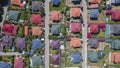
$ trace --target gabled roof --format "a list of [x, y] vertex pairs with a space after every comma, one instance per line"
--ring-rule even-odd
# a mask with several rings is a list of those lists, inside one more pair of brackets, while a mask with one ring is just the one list
[[88, 0], [89, 3], [100, 3], [102, 1], [100, 0]]
[[99, 10], [97, 9], [90, 9], [90, 18], [93, 19], [97, 19], [99, 16]]
[[73, 17], [80, 17], [82, 14], [82, 12], [80, 8], [71, 8], [70, 11], [70, 16]]
[[55, 65], [59, 65], [60, 63], [60, 55], [52, 54], [52, 64]]
[[72, 32], [77, 33], [81, 31], [82, 29], [82, 24], [80, 23], [72, 23], [70, 24], [71, 30]]
[[120, 20], [120, 10], [115, 10], [113, 14], [112, 13], [113, 19], [114, 20]]
[[54, 5], [59, 5], [60, 4], [60, 0], [51, 0], [51, 3]]
[[8, 13], [8, 18], [7, 16], [8, 20], [13, 20], [18, 21], [20, 16], [20, 13], [17, 11], [13, 10], [9, 10]]
[[22, 0], [11, 0], [11, 4], [18, 5], [19, 6], [21, 4]]
[[98, 39], [90, 39], [90, 46], [91, 48], [95, 48], [96, 49], [98, 47], [99, 43]]
[[91, 4], [90, 6], [91, 10], [93, 8], [99, 8], [99, 4]]
[[0, 62], [0, 68], [11, 68], [11, 65], [7, 62]]
[[41, 55], [37, 56], [35, 55], [33, 56], [32, 57], [32, 62], [33, 66], [40, 66], [42, 63], [42, 59]]
[[111, 61], [114, 63], [120, 63], [120, 52], [112, 52], [111, 55]]
[[31, 22], [34, 24], [41, 24], [42, 18], [41, 20], [41, 15], [37, 14], [32, 14], [31, 17]]
[[2, 45], [4, 45], [10, 47], [13, 45], [13, 40], [12, 36], [3, 36], [2, 41]]
[[38, 36], [42, 34], [42, 28], [41, 27], [33, 26], [32, 29], [32, 35], [34, 36]]
[[58, 35], [60, 32], [60, 25], [52, 25], [51, 29], [51, 33], [54, 35]]
[[70, 45], [72, 47], [76, 47], [74, 48], [79, 47], [81, 46], [80, 38], [71, 38]]
[[98, 33], [99, 32], [99, 28], [98, 24], [91, 24], [90, 27], [90, 33]]
[[111, 34], [119, 35], [120, 33], [120, 25], [116, 24], [112, 25], [110, 25], [110, 30]]
[[24, 26], [24, 35], [27, 36], [28, 34], [28, 26]]
[[40, 49], [41, 49], [43, 45], [41, 40], [39, 39], [36, 39], [32, 40], [32, 47], [31, 48], [35, 50]]
[[120, 48], [120, 40], [113, 40], [111, 43], [111, 48], [117, 50], [119, 50]]
[[88, 52], [88, 60], [91, 62], [98, 62], [99, 58], [98, 57], [98, 53], [96, 52]]
[[72, 54], [71, 52], [71, 61], [74, 63], [80, 63], [80, 62], [82, 59], [81, 54], [77, 52], [73, 52]]
[[18, 57], [14, 59], [14, 68], [24, 68], [23, 65], [24, 67], [23, 59]]
[[51, 20], [54, 21], [59, 21], [60, 19], [60, 11], [52, 11], [51, 14]]
[[16, 39], [16, 47], [21, 50], [24, 50], [26, 44], [25, 39], [26, 38], [22, 38], [18, 37]]
[[42, 5], [40, 1], [32, 1], [32, 10], [37, 11], [41, 9]]
[[51, 44], [50, 42], [50, 47], [53, 49], [59, 49], [61, 44], [60, 40], [52, 40]]

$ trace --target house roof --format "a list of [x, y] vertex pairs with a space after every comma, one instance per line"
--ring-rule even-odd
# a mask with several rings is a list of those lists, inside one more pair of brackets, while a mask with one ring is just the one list
[[82, 14], [82, 12], [80, 8], [72, 8], [71, 7], [70, 12], [71, 17], [80, 17]]
[[99, 68], [101, 67], [95, 66], [88, 66], [88, 68]]
[[31, 17], [31, 22], [34, 24], [42, 24], [41, 21], [42, 21], [41, 16], [42, 15], [36, 14], [32, 14]]
[[25, 4], [20, 4], [20, 9], [25, 9]]
[[55, 65], [59, 65], [60, 63], [60, 55], [52, 54], [52, 64]]
[[19, 6], [21, 4], [22, 0], [11, 0], [11, 4], [18, 5]]
[[61, 0], [51, 0], [51, 3], [54, 5], [59, 5], [60, 1]]
[[120, 63], [120, 52], [112, 52], [111, 55], [111, 61], [115, 63]]
[[113, 20], [120, 20], [120, 10], [115, 10], [115, 12], [111, 15], [114, 17]]
[[13, 44], [13, 40], [12, 36], [3, 36], [2, 41], [2, 45], [7, 45], [5, 46], [11, 47]]
[[93, 8], [99, 8], [99, 4], [91, 4], [90, 6], [91, 10]]
[[90, 39], [90, 46], [91, 48], [95, 48], [96, 49], [98, 47], [99, 43], [98, 39]]
[[11, 68], [11, 65], [7, 62], [0, 62], [0, 67], [3, 68]]
[[51, 44], [50, 42], [50, 47], [53, 49], [59, 49], [61, 44], [60, 40], [52, 40]]
[[60, 25], [52, 25], [51, 29], [51, 33], [54, 35], [58, 35], [60, 32]]
[[42, 34], [42, 28], [40, 27], [35, 26], [33, 27], [32, 28], [32, 34], [33, 36], [37, 36]]
[[120, 27], [119, 29], [120, 25], [116, 24], [113, 25], [110, 25], [110, 30], [111, 34], [119, 35], [120, 33]]
[[99, 10], [97, 9], [90, 9], [90, 18], [93, 19], [97, 19], [99, 16]]
[[18, 57], [14, 59], [14, 68], [23, 68], [24, 62], [23, 64], [23, 59], [22, 58], [18, 58]]
[[74, 63], [80, 63], [80, 62], [82, 59], [81, 54], [77, 52], [73, 52], [72, 54], [71, 52], [71, 61]]
[[3, 47], [5, 46], [0, 45], [0, 51], [1, 53], [3, 51]]
[[88, 0], [89, 3], [100, 3], [102, 1], [100, 0]]
[[114, 12], [111, 10], [106, 10], [106, 14], [109, 15], [110, 15]]
[[7, 19], [8, 17], [8, 20], [13, 20], [18, 21], [20, 16], [20, 13], [17, 11], [13, 10], [9, 10], [7, 15], [8, 15]]
[[70, 24], [71, 30], [72, 32], [77, 33], [81, 31], [82, 29], [82, 24], [80, 23], [72, 23]]
[[71, 38], [70, 45], [72, 47], [80, 47], [81, 45], [80, 38]]
[[91, 24], [90, 27], [90, 33], [98, 33], [99, 32], [99, 28], [98, 24]]
[[32, 62], [33, 66], [40, 66], [42, 63], [42, 59], [41, 55], [37, 56], [35, 55], [33, 56], [32, 57]]
[[106, 5], [106, 10], [111, 10], [112, 8], [113, 7], [109, 4]]
[[59, 21], [60, 19], [60, 11], [52, 11], [51, 13], [51, 17], [50, 15], [52, 21]]
[[21, 50], [24, 50], [26, 44], [25, 39], [26, 38], [22, 38], [18, 37], [16, 39], [16, 47]]
[[35, 50], [40, 49], [41, 49], [43, 45], [41, 40], [39, 39], [36, 39], [32, 40], [32, 47], [31, 48]]
[[91, 33], [87, 33], [87, 38], [91, 38], [92, 36], [92, 34]]
[[32, 1], [32, 10], [37, 11], [41, 9], [42, 5], [40, 1]]
[[119, 50], [120, 48], [120, 43], [119, 45], [120, 40], [113, 40], [111, 43], [111, 48], [117, 50]]
[[88, 52], [88, 60], [91, 62], [98, 62], [99, 58], [98, 57], [98, 53], [96, 52]]
[[27, 36], [28, 34], [28, 26], [24, 26], [24, 35]]

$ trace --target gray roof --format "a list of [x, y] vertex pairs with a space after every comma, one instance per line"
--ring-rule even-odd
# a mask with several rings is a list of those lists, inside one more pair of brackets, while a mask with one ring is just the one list
[[16, 40], [16, 47], [21, 50], [24, 50], [25, 46], [25, 38], [23, 38], [17, 37]]
[[95, 48], [96, 49], [98, 47], [99, 43], [98, 39], [90, 39], [90, 46], [91, 48]]
[[32, 10], [37, 11], [41, 9], [42, 5], [40, 1], [32, 1]]
[[41, 55], [37, 56], [36, 55], [32, 57], [32, 60], [33, 66], [37, 66], [41, 65], [42, 61], [42, 57], [40, 56]]
[[111, 43], [111, 48], [117, 50], [119, 50], [120, 48], [120, 40], [113, 40]]
[[2, 40], [2, 44], [6, 46], [11, 47], [13, 44], [13, 40], [12, 36], [3, 36]]
[[110, 25], [110, 30], [111, 34], [119, 35], [120, 33], [120, 25], [116, 24], [112, 25]]

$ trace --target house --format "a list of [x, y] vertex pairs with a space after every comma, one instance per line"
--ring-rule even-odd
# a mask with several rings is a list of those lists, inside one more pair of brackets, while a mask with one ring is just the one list
[[28, 34], [28, 26], [24, 26], [24, 35], [27, 36]]
[[51, 33], [54, 35], [59, 35], [60, 31], [60, 25], [52, 25], [51, 29]]
[[111, 10], [112, 8], [113, 7], [109, 4], [106, 5], [106, 10]]
[[111, 4], [116, 5], [120, 5], [120, 0], [111, 0]]
[[12, 35], [16, 35], [18, 27], [16, 25], [10, 24], [3, 24], [3, 29], [4, 33], [10, 35], [8, 34]]
[[75, 8], [70, 8], [70, 16], [74, 18], [77, 18], [81, 16], [82, 14], [82, 12], [80, 8], [77, 8], [73, 7]]
[[71, 32], [76, 33], [80, 33], [80, 32], [82, 29], [82, 24], [80, 23], [76, 23], [72, 22], [74, 23], [70, 23], [70, 26]]
[[99, 68], [101, 67], [95, 66], [88, 66], [88, 68]]
[[120, 52], [112, 52], [111, 55], [111, 62], [116, 63], [120, 63]]
[[42, 59], [41, 55], [37, 56], [38, 55], [34, 55], [33, 57], [32, 55], [32, 65], [35, 66], [40, 66], [42, 63]]
[[98, 47], [99, 43], [98, 39], [91, 39], [89, 40], [90, 48], [94, 48], [95, 49]]
[[51, 17], [51, 20], [56, 22], [60, 21], [60, 11], [52, 11], [51, 14], [50, 19]]
[[11, 36], [3, 36], [2, 41], [2, 45], [9, 47], [12, 47], [13, 43], [13, 37]]
[[87, 1], [91, 4], [95, 4], [96, 3], [100, 4], [101, 0], [89, 0]]
[[41, 27], [33, 26], [32, 29], [32, 35], [34, 36], [38, 36], [42, 34], [42, 28]]
[[17, 56], [14, 60], [14, 68], [24, 68], [24, 66], [23, 59], [18, 57]]
[[98, 19], [99, 15], [99, 9], [90, 9], [90, 19]]
[[22, 3], [22, 0], [11, 0], [11, 4], [15, 5], [19, 5], [18, 6]]
[[111, 19], [117, 21], [119, 21], [120, 19], [120, 10], [114, 10], [111, 16]]
[[37, 50], [38, 48], [38, 50], [42, 48], [43, 45], [41, 40], [39, 39], [36, 39], [32, 40], [32, 47], [31, 47], [33, 50]]
[[70, 1], [74, 4], [80, 4], [81, 0], [72, 0]]
[[60, 48], [61, 44], [60, 40], [52, 40], [51, 44], [50, 42], [50, 47], [55, 50], [56, 50]]
[[77, 48], [75, 47], [80, 47], [81, 45], [80, 38], [71, 38], [70, 45], [72, 47]]
[[7, 14], [7, 19], [10, 20], [18, 21], [20, 17], [20, 13], [17, 11], [13, 10], [9, 10]]
[[25, 38], [23, 38], [17, 37], [15, 41], [16, 41], [16, 47], [22, 51], [25, 49], [26, 41], [25, 43]]
[[114, 12], [112, 10], [106, 10], [106, 15], [110, 15]]
[[110, 25], [110, 33], [115, 35], [119, 35], [120, 33], [120, 27], [119, 29], [120, 25], [116, 24], [112, 24], [114, 25]]
[[95, 34], [99, 32], [99, 28], [98, 24], [92, 24], [88, 27], [90, 28], [90, 33], [91, 33]]
[[78, 52], [75, 52], [71, 53], [71, 61], [74, 63], [80, 63], [81, 60], [82, 62], [82, 57], [80, 53]]
[[31, 22], [34, 24], [42, 24], [42, 19], [40, 14], [32, 14], [31, 17]]
[[43, 4], [39, 1], [32, 1], [32, 10], [35, 11], [39, 11], [41, 9], [42, 5]]
[[35, 50], [32, 49], [32, 51], [31, 49], [29, 53], [32, 57], [35, 53]]
[[20, 9], [25, 9], [26, 5], [24, 4], [20, 4]]
[[1, 53], [3, 51], [3, 47], [5, 46], [0, 45], [0, 51]]
[[11, 68], [11, 67], [10, 63], [6, 62], [0, 62], [0, 68]]
[[111, 47], [112, 49], [119, 50], [120, 48], [120, 43], [119, 45], [120, 41], [120, 40], [113, 40], [111, 43]]
[[94, 9], [99, 8], [99, 4], [91, 4], [90, 7], [90, 9]]
[[53, 53], [51, 58], [53, 59], [51, 61], [53, 65], [59, 65], [60, 63], [60, 55], [54, 54]]
[[51, 0], [52, 5], [55, 6], [59, 6], [60, 2], [60, 0]]
[[88, 60], [93, 63], [94, 63], [98, 62], [99, 58], [98, 57], [98, 53], [96, 52], [88, 52]]

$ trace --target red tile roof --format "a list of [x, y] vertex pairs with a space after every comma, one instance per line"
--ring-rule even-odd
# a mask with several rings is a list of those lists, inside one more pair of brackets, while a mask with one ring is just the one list
[[31, 17], [31, 22], [34, 24], [41, 24], [42, 18], [41, 20], [41, 15], [37, 14], [32, 14]]
[[14, 68], [23, 68], [24, 63], [23, 65], [23, 59], [21, 58], [15, 58], [14, 61]]
[[21, 0], [11, 0], [11, 4], [18, 5], [18, 7], [21, 3]]
[[90, 8], [98, 8], [99, 6], [99, 4], [92, 4], [91, 3]]
[[56, 21], [60, 20], [60, 11], [52, 11], [51, 14], [51, 19], [52, 21]]
[[99, 31], [98, 24], [91, 24], [90, 27], [90, 33], [98, 33]]
[[112, 52], [111, 55], [111, 61], [115, 63], [120, 63], [120, 52]]
[[24, 26], [24, 35], [27, 36], [28, 34], [28, 26]]
[[82, 24], [80, 23], [72, 23], [70, 24], [71, 30], [72, 32], [76, 33], [81, 31], [82, 29]]
[[25, 9], [25, 4], [20, 4], [20, 9]]
[[100, 0], [90, 0], [87, 2], [92, 3], [100, 3], [102, 1]]
[[116, 10], [115, 13], [115, 18], [113, 19], [117, 20], [120, 20], [120, 10]]
[[77, 48], [75, 47], [80, 47], [81, 45], [80, 38], [71, 38], [70, 45], [72, 47]]
[[91, 38], [92, 36], [92, 34], [91, 33], [87, 33], [87, 38]]
[[42, 28], [40, 27], [32, 27], [32, 34], [33, 36], [37, 36], [42, 34]]
[[71, 7], [70, 12], [71, 17], [80, 17], [80, 16], [82, 13], [81, 9], [79, 8], [72, 8]]

